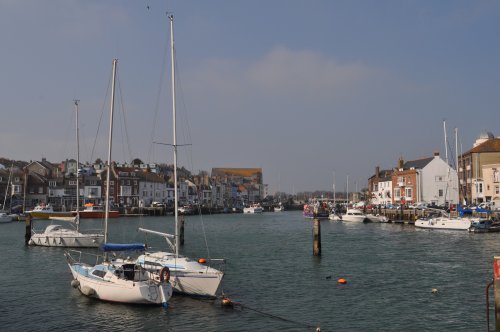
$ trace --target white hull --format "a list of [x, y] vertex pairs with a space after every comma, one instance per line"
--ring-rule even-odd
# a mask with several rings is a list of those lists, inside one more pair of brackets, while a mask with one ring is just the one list
[[144, 267], [149, 271], [153, 271], [157, 272], [160, 267], [168, 267], [171, 273], [171, 282], [175, 292], [190, 295], [208, 297], [216, 297], [218, 288], [225, 273], [211, 267], [201, 264], [186, 257], [180, 256], [176, 258], [174, 254], [166, 252], [156, 252], [138, 256], [137, 263]]
[[5, 213], [0, 213], [0, 223], [5, 223], [12, 222], [13, 220], [13, 216], [11, 215], [9, 215]]
[[362, 214], [363, 213], [359, 210], [355, 209], [348, 209], [345, 214], [342, 215], [342, 221], [349, 222], [364, 222], [367, 217], [366, 215]]
[[366, 216], [347, 215], [342, 215], [342, 221], [349, 222], [364, 222], [364, 221], [366, 218]]
[[389, 222], [389, 219], [385, 216], [381, 215], [377, 215], [369, 214], [370, 215], [366, 215], [367, 219], [371, 222], [381, 223], [385, 223]]
[[72, 229], [64, 228], [59, 225], [49, 225], [46, 229], [44, 233], [33, 233], [30, 239], [29, 245], [52, 247], [67, 247], [82, 248], [99, 247], [104, 241], [104, 235], [96, 233], [94, 234], [84, 234]]
[[249, 207], [251, 208], [245, 208], [243, 209], [243, 213], [255, 214], [256, 213], [263, 213], [263, 208], [255, 208]]
[[[135, 273], [134, 277], [129, 280], [117, 277], [115, 267], [105, 264], [94, 267], [78, 264], [69, 264], [73, 277], [77, 282], [72, 284], [78, 288], [82, 294], [105, 301], [134, 304], [158, 304], [167, 303], [172, 294], [172, 287], [170, 283], [165, 282], [159, 283], [152, 280], [143, 280], [144, 276], [137, 276], [138, 272]], [[101, 278], [92, 274], [95, 269], [106, 271], [104, 276]]]
[[419, 219], [415, 221], [415, 227], [421, 228], [432, 229], [437, 229], [460, 230], [468, 230], [471, 226], [471, 221], [467, 219], [457, 218], [453, 218], [440, 217], [436, 218], [432, 218], [428, 220]]
[[328, 219], [334, 221], [342, 221], [341, 217], [339, 215], [331, 213], [331, 215], [330, 213]]

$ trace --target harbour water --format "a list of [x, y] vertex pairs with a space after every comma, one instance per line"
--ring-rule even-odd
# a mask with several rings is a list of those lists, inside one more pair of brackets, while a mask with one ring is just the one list
[[[70, 286], [71, 276], [61, 248], [25, 247], [24, 242], [24, 223], [0, 224], [0, 248], [2, 267], [0, 278], [0, 330], [5, 331], [96, 331], [153, 331], [314, 331], [317, 325], [324, 331], [478, 331], [486, 329], [485, 288], [492, 277], [493, 256], [499, 254], [500, 233], [477, 234], [458, 231], [442, 231], [417, 229], [410, 225], [394, 224], [361, 224], [321, 221], [322, 258], [312, 256], [312, 222], [304, 219], [298, 210], [258, 215], [239, 214], [186, 217], [184, 254], [193, 257], [227, 258], [222, 291], [234, 301], [241, 303], [233, 308], [222, 307], [218, 301], [203, 300], [180, 296], [171, 297], [169, 308], [136, 306], [106, 303], [85, 297]], [[137, 232], [138, 226], [172, 232], [173, 217], [129, 217], [110, 220], [110, 237], [113, 242], [144, 241], [144, 235]], [[148, 236], [148, 244], [156, 249], [166, 248], [163, 239]], [[101, 222], [97, 220], [83, 220], [83, 227], [95, 228]], [[490, 313], [493, 327], [493, 302], [490, 298]], [[337, 284], [339, 277], [348, 280], [346, 285]], [[209, 256], [205, 243], [209, 244]]]

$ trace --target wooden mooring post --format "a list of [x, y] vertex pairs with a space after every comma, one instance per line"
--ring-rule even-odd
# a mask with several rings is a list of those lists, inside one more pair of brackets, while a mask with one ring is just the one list
[[184, 234], [185, 226], [184, 228], [185, 221], [184, 216], [179, 216], [179, 234], [180, 244], [181, 246], [184, 245]]
[[313, 255], [316, 256], [321, 256], [321, 228], [319, 219], [315, 218], [313, 220]]
[[25, 244], [28, 245], [31, 237], [32, 227], [32, 218], [30, 214], [27, 214], [25, 222]]
[[500, 256], [495, 256], [494, 259], [493, 267], [494, 271], [494, 279], [493, 283], [494, 289], [495, 313], [495, 322], [496, 332], [500, 332]]

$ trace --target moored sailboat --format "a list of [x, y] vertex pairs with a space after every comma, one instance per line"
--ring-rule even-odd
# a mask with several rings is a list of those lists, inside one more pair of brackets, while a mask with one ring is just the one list
[[[100, 260], [100, 263], [89, 264], [81, 261], [83, 252], [75, 251], [66, 251], [65, 256], [73, 278], [71, 285], [79, 290], [84, 295], [106, 301], [135, 304], [161, 304], [166, 307], [172, 294], [172, 286], [170, 282], [170, 272], [168, 268], [163, 268], [155, 275], [147, 271], [132, 258], [117, 258], [113, 255], [117, 252], [144, 251], [146, 247], [142, 244], [112, 244], [107, 242], [108, 232], [109, 198], [110, 188], [110, 177], [112, 142], [114, 99], [117, 59], [113, 59], [113, 75], [111, 101], [108, 158], [106, 184], [105, 223], [104, 232], [103, 256], [93, 257], [95, 262]], [[112, 258], [109, 257], [109, 252], [113, 252]]]
[[[65, 226], [58, 224], [51, 224], [47, 226], [43, 232], [38, 232], [32, 226], [32, 234], [28, 244], [37, 246], [58, 247], [99, 247], [104, 241], [104, 234], [100, 231], [91, 231], [81, 232], [79, 227], [80, 223], [79, 202], [79, 176], [77, 173], [76, 188], [76, 215], [74, 216], [70, 213], [50, 213], [46, 211], [53, 208], [50, 206], [41, 207], [47, 214], [47, 219], [56, 220], [65, 222]], [[79, 164], [79, 137], [78, 114], [78, 101], [75, 99], [76, 123], [77, 166]], [[37, 212], [29, 212], [33, 216], [37, 216]]]
[[[175, 235], [142, 228], [138, 228], [141, 232], [158, 235], [164, 237], [171, 250], [170, 252], [159, 251], [155, 252], [148, 252], [138, 257], [137, 263], [152, 273], [156, 274], [164, 268], [168, 268], [172, 275], [172, 282], [175, 292], [193, 296], [215, 297], [220, 284], [224, 275], [222, 271], [206, 265], [212, 263], [224, 263], [223, 259], [213, 259], [196, 261], [179, 254], [179, 246], [180, 242], [179, 231], [179, 226], [178, 191], [174, 189], [174, 205]], [[177, 188], [178, 177], [177, 174], [177, 148], [176, 125], [175, 72], [173, 21], [173, 16], [169, 14], [170, 26], [171, 54], [172, 92], [173, 130], [173, 139], [174, 163], [173, 167], [174, 173], [174, 188]]]

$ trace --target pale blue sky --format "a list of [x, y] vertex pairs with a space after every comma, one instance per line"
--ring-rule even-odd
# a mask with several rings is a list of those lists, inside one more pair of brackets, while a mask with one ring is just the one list
[[[81, 0], [0, 0], [0, 102], [2, 118], [0, 122], [1, 156], [21, 160], [40, 160], [43, 156], [54, 163], [75, 156], [73, 98], [80, 99], [81, 161], [106, 159], [106, 139], [98, 139], [95, 153], [91, 154], [103, 105], [105, 113], [99, 136], [106, 136], [109, 105], [105, 101], [113, 57], [119, 58], [118, 72], [120, 90], [115, 131], [113, 159], [122, 162], [137, 157], [145, 161], [172, 162], [172, 151], [164, 146], [152, 145], [151, 140], [172, 143], [168, 68], [163, 63], [168, 60], [168, 21], [164, 12], [174, 12], [178, 76], [179, 144], [193, 144], [179, 150], [179, 163], [195, 172], [216, 167], [261, 167], [271, 191], [331, 190], [334, 171], [338, 190], [343, 190], [348, 174], [350, 189], [365, 187], [377, 164], [382, 168], [394, 167], [400, 155], [406, 160], [430, 156], [438, 149], [444, 157], [442, 120], [446, 118], [450, 139], [454, 126], [458, 128], [463, 151], [468, 150], [477, 136], [486, 129], [499, 136], [500, 112], [500, 1], [412, 1], [300, 0], [232, 1]], [[120, 125], [125, 117], [128, 131]]]

